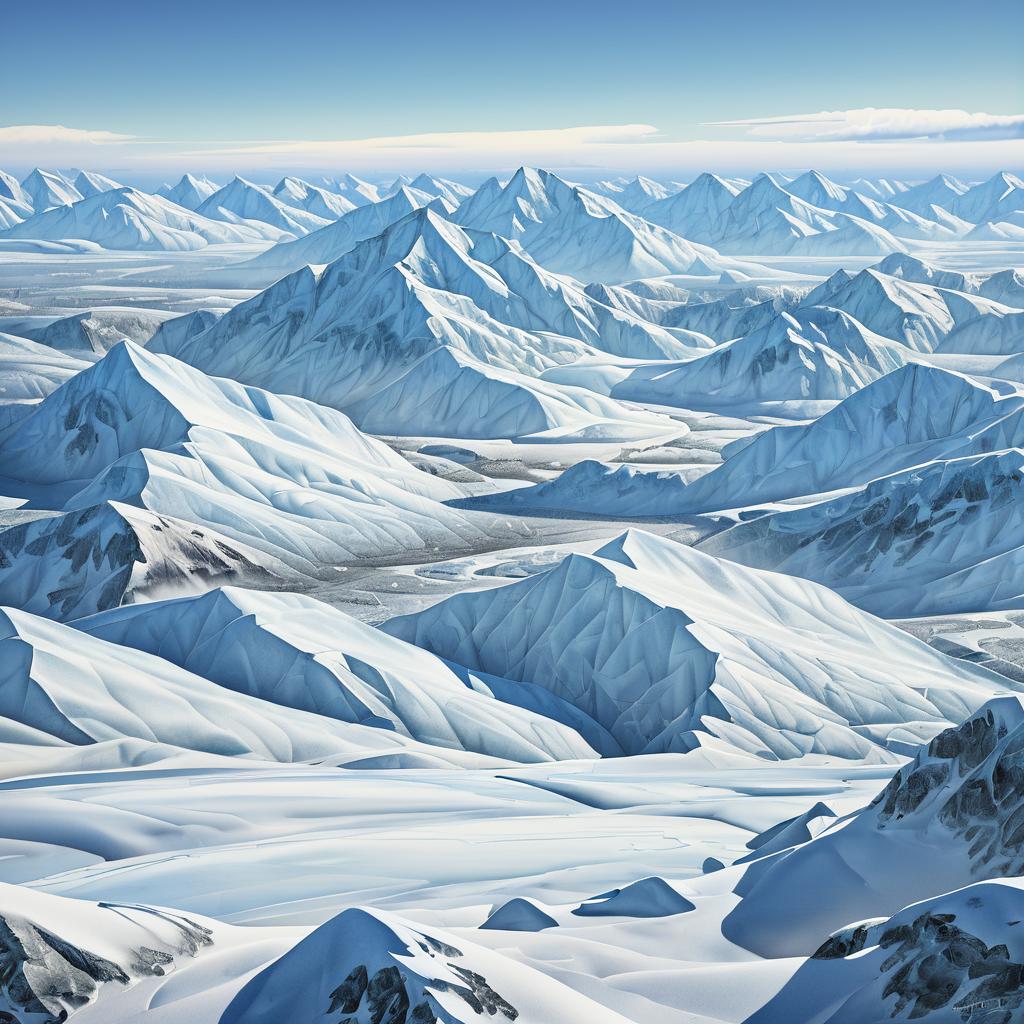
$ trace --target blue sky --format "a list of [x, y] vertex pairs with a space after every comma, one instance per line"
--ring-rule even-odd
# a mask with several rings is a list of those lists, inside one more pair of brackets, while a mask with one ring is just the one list
[[[594, 126], [646, 126], [645, 141], [676, 144], [701, 140], [767, 145], [768, 128], [712, 127], [708, 123], [874, 108], [1016, 115], [1024, 111], [1024, 5], [1018, 0], [987, 0], [975, 5], [945, 0], [858, 0], [852, 3], [646, 0], [638, 4], [527, 0], [501, 5], [467, 2], [354, 4], [335, 0], [147, 3], [101, 0], [86, 3], [58, 0], [47, 5], [47, 17], [24, 3], [6, 9], [0, 55], [0, 126], [54, 126], [134, 137], [103, 142], [107, 164], [153, 162], [209, 150], [212, 166], [235, 155], [227, 150], [257, 144], [249, 157], [256, 164], [312, 160], [314, 149], [259, 153], [259, 144], [348, 140], [442, 133], [532, 132]], [[0, 133], [0, 164], [27, 160], [65, 153], [54, 140], [20, 141]], [[617, 144], [624, 159], [633, 159], [637, 134], [610, 135], [603, 150], [580, 151], [583, 161], [615, 159]], [[398, 142], [376, 160], [399, 166]], [[486, 148], [466, 151], [465, 160], [486, 162]], [[735, 152], [726, 159], [754, 158], [753, 148]], [[562, 158], [572, 161], [570, 138]]]

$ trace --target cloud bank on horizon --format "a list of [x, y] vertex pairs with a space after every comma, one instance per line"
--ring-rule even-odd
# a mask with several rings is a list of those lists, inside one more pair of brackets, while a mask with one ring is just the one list
[[968, 175], [1024, 166], [1024, 114], [1000, 115], [952, 109], [864, 108], [703, 123], [698, 129], [710, 130], [715, 138], [672, 138], [653, 125], [643, 123], [526, 130], [431, 132], [352, 139], [223, 140], [214, 142], [147, 138], [103, 129], [42, 125], [0, 126], [0, 143], [13, 170], [39, 165], [84, 166], [124, 173], [166, 173], [179, 169], [270, 171], [344, 168], [365, 172], [398, 172], [414, 169], [453, 173], [495, 173], [526, 163], [562, 169], [685, 174], [711, 168], [729, 172], [816, 167], [828, 171], [928, 172], [939, 169]]

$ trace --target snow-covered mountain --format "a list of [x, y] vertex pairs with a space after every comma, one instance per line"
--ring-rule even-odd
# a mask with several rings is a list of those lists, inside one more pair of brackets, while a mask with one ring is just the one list
[[107, 176], [93, 171], [82, 170], [73, 178], [72, 183], [76, 189], [83, 198], [89, 198], [104, 192], [124, 188], [122, 184]]
[[287, 236], [300, 237], [325, 226], [330, 220], [289, 204], [276, 196], [268, 189], [237, 176], [232, 181], [207, 197], [196, 209], [197, 213], [206, 218], [254, 229], [266, 226], [262, 231], [263, 237], [279, 240], [282, 232]]
[[186, 251], [202, 248], [210, 244], [259, 241], [263, 234], [246, 222], [228, 223], [177, 206], [169, 200], [128, 187], [105, 191], [65, 206], [56, 206], [0, 233], [0, 238], [49, 239], [82, 239], [96, 243], [106, 249], [133, 250]]
[[589, 282], [615, 283], [637, 278], [669, 274], [716, 275], [731, 269], [744, 270], [744, 264], [724, 258], [707, 246], [694, 244], [666, 229], [625, 211], [610, 199], [569, 184], [548, 171], [520, 168], [504, 187], [495, 177], [484, 183], [453, 215], [458, 224], [518, 241], [540, 263], [554, 272], [569, 274]]
[[416, 210], [429, 206], [441, 213], [448, 212], [449, 208], [443, 199], [432, 199], [427, 193], [403, 186], [391, 196], [378, 202], [361, 205], [338, 217], [336, 221], [295, 240], [280, 242], [251, 260], [246, 266], [270, 270], [276, 274], [290, 273], [304, 266], [330, 263], [349, 252], [360, 242], [379, 235], [394, 223]]
[[549, 384], [531, 377], [548, 367], [594, 353], [596, 344], [631, 357], [682, 354], [694, 343], [690, 339], [593, 301], [576, 282], [549, 273], [514, 245], [492, 235], [463, 230], [428, 207], [408, 215], [378, 236], [365, 240], [320, 273], [304, 268], [232, 310], [207, 332], [170, 347], [158, 336], [151, 344], [210, 372], [304, 396], [347, 412], [365, 429], [391, 433], [453, 437], [518, 436], [551, 430], [572, 431], [602, 430], [606, 436], [628, 436], [643, 424], [658, 429], [648, 415], [628, 412], [615, 402], [582, 389]]
[[340, 194], [330, 192], [301, 179], [291, 176], [285, 176], [273, 190], [273, 195], [288, 205], [301, 209], [327, 220], [334, 220], [356, 208], [356, 204]]
[[728, 509], [784, 501], [862, 486], [873, 480], [931, 462], [1008, 449], [1022, 444], [1024, 394], [1011, 385], [981, 382], [958, 373], [913, 362], [871, 383], [810, 424], [776, 427], [761, 434], [705, 476], [689, 484], [684, 501], [686, 512]]
[[1024, 452], [1019, 447], [993, 453], [932, 462], [877, 479], [860, 490], [802, 509], [780, 512], [736, 526], [701, 543], [701, 549], [745, 564], [817, 580], [868, 610], [891, 618], [1017, 608], [1024, 602], [1024, 525], [1021, 519]]
[[646, 206], [642, 214], [648, 219], [684, 237], [702, 240], [708, 236], [712, 226], [724, 212], [739, 193], [740, 189], [722, 177], [705, 172], [680, 191]]
[[[54, 393], [4, 435], [0, 471], [50, 508], [62, 508], [63, 518], [39, 520], [2, 535], [8, 563], [0, 569], [0, 599], [65, 618], [118, 604], [126, 594], [188, 591], [190, 578], [224, 575], [228, 577], [334, 576], [334, 564], [443, 542], [459, 546], [478, 542], [486, 533], [471, 515], [443, 508], [438, 502], [462, 496], [455, 486], [415, 469], [384, 445], [360, 433], [344, 415], [299, 399], [278, 396], [207, 376], [187, 365], [124, 343]], [[84, 555], [65, 563], [56, 553], [74, 542]], [[40, 578], [61, 580], [58, 597], [54, 586], [38, 587]], [[52, 452], [49, 462], [39, 465], [38, 450]], [[167, 540], [165, 557], [154, 553]]]
[[467, 668], [544, 687], [594, 718], [630, 753], [686, 750], [709, 743], [783, 759], [810, 753], [882, 761], [980, 705], [997, 686], [992, 677], [946, 660], [887, 624], [853, 608], [824, 588], [789, 577], [739, 567], [634, 529], [589, 556], [571, 554], [552, 570], [496, 589], [453, 596], [423, 612], [387, 621], [384, 630]]
[[473, 194], [474, 189], [458, 182], [445, 178], [436, 177], [425, 174], [420, 174], [409, 182], [407, 187], [435, 198], [443, 199], [453, 208], [458, 206], [464, 199]]
[[846, 312], [825, 306], [805, 306], [791, 313], [783, 312], [766, 326], [689, 360], [673, 364], [654, 363], [635, 369], [611, 388], [612, 397], [699, 409], [708, 404], [740, 404], [748, 402], [846, 398], [874, 380], [905, 364], [910, 353], [904, 346], [871, 332]]
[[595, 751], [619, 753], [615, 741], [583, 714], [541, 689], [457, 673], [444, 662], [317, 601], [294, 594], [279, 594], [224, 588], [193, 598], [145, 603], [91, 616], [74, 622], [76, 628], [114, 644], [147, 652], [235, 692], [332, 719], [377, 728], [434, 746], [482, 753], [506, 760], [532, 762], [595, 756]]
[[195, 210], [208, 198], [220, 189], [220, 186], [205, 176], [195, 176], [190, 173], [185, 173], [174, 186], [165, 185], [158, 189], [156, 194], [165, 198], [178, 205], [191, 210]]
[[35, 213], [42, 213], [52, 208], [70, 205], [84, 198], [75, 186], [62, 175], [57, 172], [35, 168], [21, 183], [21, 187], [27, 195]]

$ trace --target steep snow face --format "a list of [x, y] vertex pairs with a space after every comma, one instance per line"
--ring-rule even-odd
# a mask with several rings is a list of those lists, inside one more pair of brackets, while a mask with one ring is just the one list
[[226, 224], [177, 206], [168, 200], [129, 187], [99, 193], [68, 206], [58, 206], [0, 233], [0, 238], [85, 239], [108, 249], [174, 251], [195, 250], [213, 243], [257, 241], [261, 237], [259, 233], [245, 226]]
[[273, 195], [288, 205], [308, 212], [328, 220], [335, 220], [339, 217], [356, 209], [356, 204], [349, 199], [341, 195], [316, 186], [296, 177], [284, 177], [273, 190]]
[[651, 207], [675, 194], [679, 189], [675, 186], [667, 185], [644, 176], [637, 176], [631, 179], [601, 182], [589, 187], [589, 191], [611, 198], [621, 208], [631, 213], [647, 218], [647, 212]]
[[317, 1024], [327, 1017], [362, 1024], [397, 1024], [402, 1020], [426, 1024], [467, 1024], [486, 1021], [490, 1024], [549, 1024], [553, 1021], [587, 1021], [596, 1024], [627, 1024], [626, 1019], [535, 969], [437, 929], [425, 931], [394, 914], [352, 907], [314, 930], [278, 960], [255, 975], [240, 991], [220, 1018], [220, 1024], [278, 1024], [283, 1018], [294, 1024]]
[[828, 590], [801, 580], [745, 569], [640, 531], [629, 531], [592, 556], [571, 555], [552, 570], [500, 588], [454, 596], [421, 613], [390, 620], [383, 629], [458, 664], [495, 675], [540, 685], [580, 708], [606, 728], [627, 753], [685, 750], [711, 742], [777, 759], [816, 754], [883, 761], [981, 704], [995, 689], [992, 676], [938, 655], [898, 630], [853, 608]]
[[346, 173], [337, 178], [325, 178], [321, 184], [331, 191], [342, 195], [358, 206], [379, 202], [386, 197], [378, 187], [351, 174]]
[[477, 752], [512, 761], [532, 762], [596, 756], [578, 728], [606, 753], [618, 751], [615, 742], [594, 724], [544, 691], [496, 681], [457, 673], [440, 660], [312, 599], [296, 595], [229, 589], [215, 590], [200, 597], [135, 605], [75, 621], [75, 627], [109, 642], [148, 652], [233, 691], [328, 718], [384, 729], [434, 746]]
[[[303, 400], [279, 396], [204, 375], [188, 365], [125, 343], [52, 395], [4, 435], [0, 472], [44, 493], [48, 506], [80, 511], [115, 500], [200, 527], [246, 553], [263, 552], [258, 561], [276, 574], [283, 565], [303, 574], [331, 575], [333, 564], [410, 550], [442, 542], [460, 547], [484, 536], [474, 517], [443, 507], [437, 502], [462, 495], [454, 485], [415, 469], [388, 447], [360, 433], [344, 415]], [[52, 458], [40, 466], [38, 451], [50, 451]], [[73, 569], [88, 568], [75, 558]]]
[[327, 219], [290, 205], [273, 195], [269, 190], [240, 177], [235, 177], [232, 181], [205, 199], [195, 211], [203, 217], [259, 230], [259, 225], [251, 222], [260, 222], [265, 226], [262, 230], [263, 237], [279, 240], [282, 234], [297, 238], [316, 230], [331, 222]]
[[377, 203], [354, 207], [352, 211], [337, 218], [335, 222], [317, 230], [302, 238], [279, 243], [248, 262], [247, 266], [272, 270], [277, 273], [291, 272], [309, 264], [325, 264], [333, 262], [353, 249], [360, 242], [380, 234], [393, 224], [414, 211], [431, 205], [441, 214], [447, 209], [443, 200], [435, 200], [426, 194], [409, 188], [402, 188], [392, 196]]
[[809, 399], [842, 399], [904, 364], [909, 353], [903, 347], [866, 329], [847, 313], [826, 307], [804, 307], [791, 314], [784, 312], [763, 328], [684, 362], [652, 364], [639, 367], [611, 389], [612, 397], [699, 409], [708, 404]]
[[541, 264], [554, 272], [568, 274], [588, 282], [611, 283], [675, 273], [719, 274], [730, 269], [744, 269], [741, 264], [722, 258], [712, 248], [691, 243], [674, 233], [625, 211], [609, 198], [570, 185], [550, 172], [521, 168], [505, 186], [492, 178], [460, 206], [453, 216], [461, 225], [518, 241]]
[[0, 703], [3, 724], [0, 728], [6, 741], [31, 746], [80, 746], [128, 739], [212, 755], [291, 763], [310, 759], [369, 753], [424, 753], [429, 749], [387, 730], [346, 723], [234, 692], [149, 654], [100, 640], [65, 625], [12, 608], [0, 610], [0, 646], [4, 649]]
[[26, 190], [14, 176], [0, 169], [0, 199], [9, 203], [13, 206], [23, 208], [31, 215], [33, 203], [32, 198]]
[[1009, 269], [989, 276], [979, 286], [979, 294], [1000, 303], [1017, 308], [1024, 308], [1024, 271]]
[[739, 188], [717, 175], [704, 173], [680, 191], [646, 206], [643, 212], [645, 218], [684, 237], [702, 241], [711, 236], [711, 227], [724, 212], [739, 192]]
[[782, 512], [738, 525], [699, 544], [702, 550], [746, 564], [817, 580], [873, 613], [891, 617], [1017, 608], [1024, 599], [1024, 453], [1019, 448], [1004, 452], [936, 462], [873, 481], [861, 490], [804, 509]]
[[[846, 925], [895, 913], [908, 904], [982, 880], [1021, 875], [1021, 842], [1024, 712], [1019, 695], [995, 698], [960, 725], [934, 736], [897, 774], [871, 805], [849, 816], [805, 844], [749, 867], [736, 889], [744, 898], [724, 921], [724, 933], [747, 948], [768, 956], [808, 955], [821, 947], [817, 955], [842, 954], [841, 942], [825, 938]], [[998, 921], [1004, 940], [1015, 930]], [[851, 927], [842, 938], [847, 943], [853, 939]], [[918, 917], [909, 907], [904, 921]], [[856, 939], [864, 949], [868, 935]]]
[[871, 480], [933, 461], [1002, 450], [1021, 445], [1024, 396], [1003, 383], [987, 386], [964, 375], [920, 364], [908, 364], [862, 389], [809, 425], [777, 427], [765, 432], [705, 476], [687, 486], [686, 511], [693, 512], [739, 508], [864, 485]]
[[205, 176], [195, 176], [190, 173], [185, 173], [179, 181], [173, 186], [166, 185], [157, 190], [157, 194], [184, 208], [195, 211], [208, 198], [222, 187]]
[[891, 254], [877, 264], [873, 269], [879, 273], [910, 282], [963, 292], [975, 292], [979, 290], [979, 281], [976, 276], [943, 269], [903, 252]]
[[689, 345], [675, 333], [592, 300], [576, 282], [550, 274], [505, 240], [461, 229], [427, 207], [399, 221], [382, 234], [364, 241], [320, 273], [302, 269], [229, 312], [209, 331], [178, 344], [155, 338], [153, 349], [168, 346], [174, 355], [212, 372], [304, 396], [348, 412], [368, 430], [453, 437], [516, 436], [554, 429], [563, 433], [601, 431], [607, 436], [635, 437], [638, 428], [656, 432], [669, 424], [578, 388], [560, 387], [531, 378], [548, 367], [594, 354], [596, 343], [627, 355], [682, 353]]
[[36, 168], [21, 183], [22, 189], [26, 193], [35, 212], [39, 214], [55, 207], [68, 206], [81, 200], [83, 196], [74, 185], [58, 173]]
[[62, 1021], [94, 1002], [108, 986], [119, 992], [144, 980], [172, 973], [213, 947], [231, 929], [212, 921], [152, 907], [81, 901], [36, 892], [26, 887], [0, 884], [0, 1010], [13, 1019], [33, 1024], [38, 1021]]

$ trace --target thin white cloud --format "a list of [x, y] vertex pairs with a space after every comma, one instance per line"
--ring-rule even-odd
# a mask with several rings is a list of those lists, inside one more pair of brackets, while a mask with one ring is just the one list
[[901, 108], [861, 108], [849, 110], [832, 111], [720, 122], [712, 123], [717, 127], [744, 127], [749, 136], [784, 141], [888, 141], [893, 140], [982, 141], [1024, 139], [1024, 114], [1010, 115], [995, 115], [952, 109], [940, 110]]
[[0, 127], [0, 145], [11, 146], [44, 147], [75, 145], [105, 145], [123, 143], [131, 140], [133, 136], [102, 130], [71, 128], [59, 125], [13, 125]]

